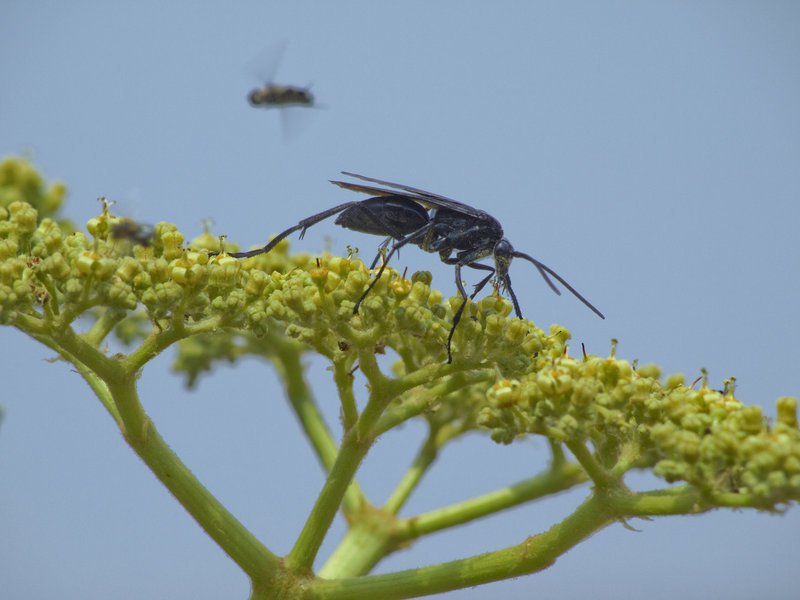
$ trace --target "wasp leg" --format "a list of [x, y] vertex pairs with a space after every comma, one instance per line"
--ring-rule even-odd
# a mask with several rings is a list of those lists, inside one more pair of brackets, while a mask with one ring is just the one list
[[[227, 255], [237, 258], [245, 258], [268, 252], [278, 244], [282, 240], [297, 230], [302, 230], [300, 237], [302, 239], [307, 229], [316, 224], [349, 208], [360, 204], [360, 201], [352, 201], [329, 209], [302, 220], [296, 225], [285, 230], [270, 240], [264, 247], [244, 252], [230, 253]], [[220, 254], [219, 252], [211, 252], [208, 256], [212, 256]]]
[[[390, 236], [385, 239], [379, 246], [379, 250], [375, 258], [370, 266], [370, 270], [374, 269], [382, 255], [384, 255], [389, 244], [394, 238]], [[399, 256], [399, 250], [398, 253]]]
[[429, 230], [433, 225], [429, 222], [417, 230], [404, 237], [401, 236], [393, 246], [383, 262], [378, 272], [362, 295], [358, 300], [354, 306], [353, 313], [357, 314], [360, 305], [370, 291], [381, 277], [392, 256], [397, 252], [399, 252], [400, 248], [410, 242], [414, 243], [417, 238]]
[[[456, 327], [459, 323], [468, 300], [472, 300], [481, 291], [496, 272], [495, 268], [479, 263], [469, 263], [463, 264], [456, 258], [448, 258], [443, 261], [447, 264], [451, 264], [455, 265], [455, 276], [458, 289], [463, 300], [454, 316], [450, 332], [448, 336], [447, 348], [448, 356], [448, 364], [452, 363], [451, 344]], [[468, 297], [461, 280], [461, 266], [467, 266], [479, 270], [491, 271], [487, 276], [476, 285], [472, 294]]]

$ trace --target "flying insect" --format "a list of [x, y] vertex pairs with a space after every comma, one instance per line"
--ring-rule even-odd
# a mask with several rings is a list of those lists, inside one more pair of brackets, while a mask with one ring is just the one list
[[266, 84], [264, 87], [251, 91], [248, 96], [248, 100], [253, 107], [285, 107], [290, 106], [305, 105], [309, 106], [313, 105], [314, 99], [308, 88], [297, 87], [274, 84]]
[[154, 230], [151, 225], [141, 224], [131, 219], [124, 219], [112, 226], [111, 235], [114, 239], [121, 240], [127, 240], [144, 247], [150, 246], [154, 236]]
[[264, 82], [262, 86], [251, 91], [247, 97], [250, 104], [255, 107], [268, 108], [281, 108], [295, 106], [313, 106], [314, 98], [308, 87], [291, 86], [273, 83], [274, 78], [287, 46], [287, 42], [279, 42], [268, 47], [251, 63], [251, 69], [259, 81]]
[[[513, 258], [522, 258], [532, 263], [552, 290], [560, 296], [560, 291], [552, 281], [551, 276], [563, 285], [580, 301], [601, 318], [605, 318], [601, 312], [553, 270], [529, 255], [515, 250], [504, 236], [500, 223], [488, 213], [446, 197], [412, 187], [343, 171], [344, 175], [386, 187], [339, 181], [330, 181], [341, 188], [373, 195], [365, 200], [344, 203], [309, 217], [279, 234], [263, 247], [250, 251], [228, 254], [233, 257], [242, 258], [268, 252], [287, 236], [300, 229], [301, 240], [308, 228], [334, 215], [338, 215], [335, 224], [354, 231], [387, 237], [371, 266], [373, 270], [387, 247], [392, 244], [377, 273], [355, 305], [353, 312], [357, 313], [361, 303], [380, 278], [392, 256], [407, 244], [414, 244], [427, 252], [438, 253], [443, 263], [455, 266], [455, 282], [463, 301], [454, 315], [447, 343], [448, 363], [452, 362], [451, 341], [468, 300], [472, 300], [494, 276], [511, 298], [516, 316], [522, 318], [520, 307], [511, 285], [509, 268]], [[475, 285], [473, 293], [468, 296], [461, 279], [462, 266], [489, 273]], [[494, 267], [477, 262], [490, 256], [494, 259]]]

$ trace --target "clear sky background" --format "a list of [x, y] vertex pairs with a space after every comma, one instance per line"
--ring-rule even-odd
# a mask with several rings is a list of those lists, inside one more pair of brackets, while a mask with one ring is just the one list
[[[365, 2], [137, 3], [133, 9], [102, 2], [4, 2], [0, 19], [0, 155], [27, 154], [47, 177], [69, 183], [67, 214], [80, 224], [99, 213], [98, 196], [109, 196], [141, 222], [174, 221], [189, 239], [201, 233], [203, 219], [247, 249], [310, 214], [358, 197], [327, 183], [345, 169], [433, 191], [489, 211], [501, 221], [512, 244], [556, 269], [607, 315], [603, 322], [572, 297], [553, 295], [530, 264], [517, 260], [511, 272], [524, 315], [546, 329], [555, 321], [571, 330], [575, 345], [604, 356], [613, 336], [619, 339], [618, 357], [656, 363], [691, 380], [706, 366], [713, 388], [735, 375], [738, 397], [774, 416], [777, 396], [800, 394], [800, 254], [798, 239], [800, 184], [800, 3], [780, 2]], [[64, 364], [45, 362], [53, 353], [10, 328], [0, 330], [0, 400], [5, 414], [0, 429], [0, 593], [3, 598], [246, 598], [247, 578], [212, 542], [135, 456], [83, 381]], [[206, 378], [191, 392], [170, 370], [170, 351], [148, 366], [140, 383], [143, 403], [164, 437], [212, 492], [273, 551], [288, 553], [323, 482], [323, 474], [286, 406], [271, 366], [251, 359]], [[574, 549], [543, 574], [448, 594], [447, 598], [709, 598], [797, 597], [800, 509], [782, 516], [728, 511], [631, 523], [639, 532], [613, 525]], [[409, 516], [526, 478], [547, 453], [539, 439], [502, 447], [475, 433], [448, 448], [402, 513]], [[381, 572], [439, 562], [517, 543], [565, 517], [588, 493], [585, 488], [423, 541], [378, 565]], [[321, 107], [298, 115], [302, 128], [285, 141], [279, 112], [252, 109], [244, 98], [257, 84], [252, 63], [265, 49], [286, 42], [276, 81], [311, 87]], [[373, 501], [381, 504], [413, 456], [424, 428], [413, 424], [381, 438], [358, 476]], [[307, 251], [359, 245], [370, 258], [378, 239], [348, 232], [328, 221], [292, 246]], [[400, 264], [434, 273], [434, 286], [454, 295], [453, 270], [415, 247], [403, 251]], [[338, 410], [325, 362], [310, 359], [312, 383], [334, 426]], [[325, 556], [344, 530], [338, 521], [322, 551]], [[631, 484], [650, 488], [659, 482], [631, 479]]]

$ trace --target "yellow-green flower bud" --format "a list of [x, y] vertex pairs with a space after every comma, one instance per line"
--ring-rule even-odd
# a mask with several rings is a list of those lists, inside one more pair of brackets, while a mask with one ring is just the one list
[[37, 211], [31, 206], [24, 202], [13, 202], [8, 207], [11, 222], [15, 225], [19, 234], [29, 234], [36, 230], [38, 215]]
[[413, 283], [421, 283], [427, 287], [430, 287], [432, 280], [432, 274], [427, 271], [418, 271], [413, 273], [411, 279]]
[[777, 422], [790, 427], [798, 427], [797, 412], [798, 399], [794, 397], [780, 397], [777, 401]]
[[189, 285], [197, 285], [202, 282], [203, 277], [206, 272], [206, 268], [196, 264], [192, 260], [182, 257], [171, 262], [170, 267], [171, 271], [170, 273], [171, 279], [180, 285], [184, 286]]
[[70, 278], [65, 282], [64, 287], [64, 292], [67, 299], [71, 301], [77, 300], [83, 293], [84, 289], [83, 281], [77, 278]]
[[213, 262], [208, 265], [209, 271], [209, 286], [227, 289], [232, 288], [236, 285], [241, 267], [240, 263], [235, 259], [228, 257], [222, 257], [215, 265]]
[[402, 277], [396, 279], [390, 283], [390, 287], [395, 297], [399, 298], [403, 298], [409, 295], [411, 291], [414, 284], [411, 280]]
[[486, 324], [485, 331], [486, 335], [492, 338], [498, 337], [502, 334], [507, 323], [506, 317], [498, 314], [491, 314], [486, 317]]
[[741, 411], [742, 419], [742, 430], [749, 433], [757, 433], [761, 431], [764, 426], [764, 421], [761, 408], [760, 406], [755, 405], [743, 407]]
[[437, 305], [441, 305], [442, 303], [443, 295], [441, 291], [437, 290], [431, 290], [427, 301], [430, 306]]
[[92, 276], [101, 279], [108, 277], [112, 274], [116, 265], [114, 260], [101, 256], [93, 252], [86, 251], [76, 260], [75, 265], [78, 271], [85, 276]]
[[541, 373], [536, 379], [536, 383], [538, 387], [545, 396], [551, 397], [556, 394], [556, 381], [554, 377], [549, 374]]
[[21, 280], [22, 275], [26, 267], [26, 262], [21, 258], [12, 258], [0, 263], [0, 282], [10, 285], [16, 281]]
[[667, 376], [664, 386], [668, 389], [674, 389], [685, 385], [685, 375], [678, 373]]
[[495, 294], [492, 294], [481, 299], [478, 303], [481, 309], [491, 310], [507, 318], [510, 315], [513, 308], [511, 302], [500, 296]]
[[54, 182], [44, 195], [42, 208], [45, 214], [54, 214], [60, 208], [67, 191], [66, 186], [60, 182]]
[[185, 285], [187, 282], [187, 272], [188, 270], [187, 265], [181, 264], [172, 264], [170, 274], [171, 279], [180, 285]]
[[646, 378], [658, 379], [661, 374], [661, 370], [656, 364], [649, 364], [643, 365], [638, 368], [637, 372], [641, 377]]
[[60, 252], [55, 252], [45, 259], [42, 265], [43, 272], [57, 280], [64, 280], [71, 275], [71, 267]]
[[349, 297], [355, 300], [361, 296], [365, 288], [367, 281], [367, 274], [361, 271], [351, 271], [347, 276], [344, 288]]
[[185, 237], [179, 232], [174, 224], [164, 222], [160, 222], [155, 226], [154, 230], [156, 237], [161, 239], [163, 246], [163, 257], [168, 261], [177, 259], [181, 257], [183, 253], [182, 246]]
[[517, 345], [521, 344], [527, 335], [529, 330], [529, 326], [526, 322], [519, 320], [511, 320], [508, 325], [505, 335], [505, 338], [508, 343], [512, 345]]
[[326, 282], [322, 289], [326, 293], [331, 293], [338, 289], [342, 281], [340, 275], [333, 271], [328, 270]]
[[495, 383], [487, 392], [487, 398], [490, 404], [498, 408], [506, 408], [517, 404], [520, 398], [520, 382], [517, 380], [502, 380]]
[[10, 239], [0, 240], [0, 260], [2, 260], [13, 257], [17, 256], [19, 246], [16, 240]]
[[83, 250], [88, 249], [88, 241], [86, 237], [83, 233], [79, 232], [75, 232], [67, 238], [67, 242], [66, 243], [67, 247], [72, 248]]
[[261, 270], [252, 270], [248, 272], [247, 282], [245, 285], [245, 292], [250, 296], [260, 296], [266, 287], [270, 280], [269, 276]]
[[106, 295], [109, 302], [114, 305], [130, 310], [135, 309], [138, 303], [136, 296], [133, 293], [129, 285], [127, 285], [119, 279], [116, 279], [107, 289]]
[[679, 431], [675, 433], [675, 448], [684, 460], [690, 463], [694, 463], [699, 459], [700, 453], [700, 438], [695, 434], [689, 431]]
[[146, 266], [147, 270], [151, 277], [154, 283], [162, 283], [169, 280], [169, 262], [162, 257], [147, 262]]
[[408, 295], [408, 300], [411, 302], [426, 306], [431, 291], [428, 285], [421, 281], [417, 281], [412, 284], [411, 289]]
[[142, 267], [139, 262], [130, 257], [124, 257], [117, 268], [116, 275], [122, 280], [127, 283], [132, 283], [136, 275], [141, 272]]

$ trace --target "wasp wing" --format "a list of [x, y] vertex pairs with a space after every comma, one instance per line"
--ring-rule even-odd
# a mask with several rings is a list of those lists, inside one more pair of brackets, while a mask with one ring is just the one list
[[[363, 180], [395, 188], [407, 192], [407, 196], [419, 202], [428, 208], [447, 208], [471, 216], [482, 219], [488, 217], [495, 220], [485, 212], [458, 201], [413, 187], [377, 179], [349, 172], [342, 172], [342, 174]], [[396, 191], [346, 182], [336, 181], [330, 182], [343, 188], [364, 193], [382, 195], [396, 195]]]
[[258, 83], [261, 86], [273, 84], [279, 67], [289, 43], [285, 40], [271, 43], [263, 49], [252, 59], [247, 64], [247, 70]]

